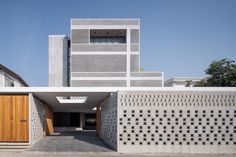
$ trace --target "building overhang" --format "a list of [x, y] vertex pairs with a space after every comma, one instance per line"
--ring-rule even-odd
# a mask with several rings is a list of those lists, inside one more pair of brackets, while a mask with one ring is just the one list
[[[199, 92], [210, 91], [214, 92], [217, 91], [225, 91], [223, 92], [232, 91], [236, 91], [236, 87], [176, 87], [139, 87], [131, 88], [123, 87], [78, 87], [26, 87], [4, 87], [0, 89], [0, 95], [25, 94], [31, 94], [49, 105], [53, 108], [55, 112], [95, 112], [93, 109], [103, 101], [108, 98], [111, 94], [120, 91], [147, 91], [145, 92], [154, 91], [158, 91], [162, 92], [169, 91], [178, 91], [182, 92], [193, 91]], [[63, 97], [82, 97], [86, 96], [87, 98], [84, 103], [60, 103], [57, 98], [58, 96]]]

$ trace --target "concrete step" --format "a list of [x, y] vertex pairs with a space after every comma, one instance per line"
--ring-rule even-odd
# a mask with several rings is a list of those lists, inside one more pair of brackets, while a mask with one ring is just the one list
[[11, 151], [18, 150], [23, 150], [27, 149], [30, 145], [29, 143], [0, 143], [0, 149], [1, 151], [6, 150], [10, 150], [8, 151], [13, 150]]

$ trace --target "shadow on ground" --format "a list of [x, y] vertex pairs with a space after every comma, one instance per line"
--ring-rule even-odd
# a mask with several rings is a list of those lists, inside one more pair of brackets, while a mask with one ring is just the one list
[[96, 135], [95, 131], [72, 131], [68, 132], [61, 132], [60, 133], [49, 136], [44, 137], [31, 147], [32, 148], [27, 149], [27, 151], [33, 151], [52, 152], [114, 152], [114, 151], [110, 146], [105, 143], [99, 138]]

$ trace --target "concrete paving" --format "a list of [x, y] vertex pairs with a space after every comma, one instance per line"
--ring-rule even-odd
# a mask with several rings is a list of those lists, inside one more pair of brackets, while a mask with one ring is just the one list
[[104, 143], [101, 139], [97, 137], [95, 131], [72, 131], [68, 132], [63, 132], [49, 136], [44, 137], [41, 139], [35, 144], [30, 148], [25, 151], [27, 152], [37, 151], [42, 152], [114, 152], [114, 150], [108, 145]]
[[19, 152], [1, 152], [0, 150], [0, 157], [236, 157], [236, 155], [234, 154], [170, 154], [152, 153], [140, 153], [138, 154], [134, 153], [130, 154], [126, 154], [114, 152], [35, 152], [31, 153]]
[[92, 156], [99, 157], [155, 157], [210, 157], [236, 157], [236, 154], [181, 154], [147, 153], [119, 153], [111, 149], [111, 147], [106, 144], [100, 139], [96, 136], [94, 131], [81, 131], [77, 132], [65, 132], [58, 134], [60, 135], [55, 135], [44, 137], [40, 140], [32, 147], [24, 151], [0, 151], [0, 157], [77, 157], [94, 157]]

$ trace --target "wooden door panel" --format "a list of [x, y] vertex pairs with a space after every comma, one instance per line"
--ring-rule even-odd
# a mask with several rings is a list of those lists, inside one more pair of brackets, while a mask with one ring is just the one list
[[29, 140], [29, 130], [28, 132], [29, 127], [28, 116], [29, 118], [28, 107], [28, 96], [26, 95], [16, 95], [18, 96], [10, 95], [3, 95], [5, 96], [0, 96], [0, 142], [28, 142]]

